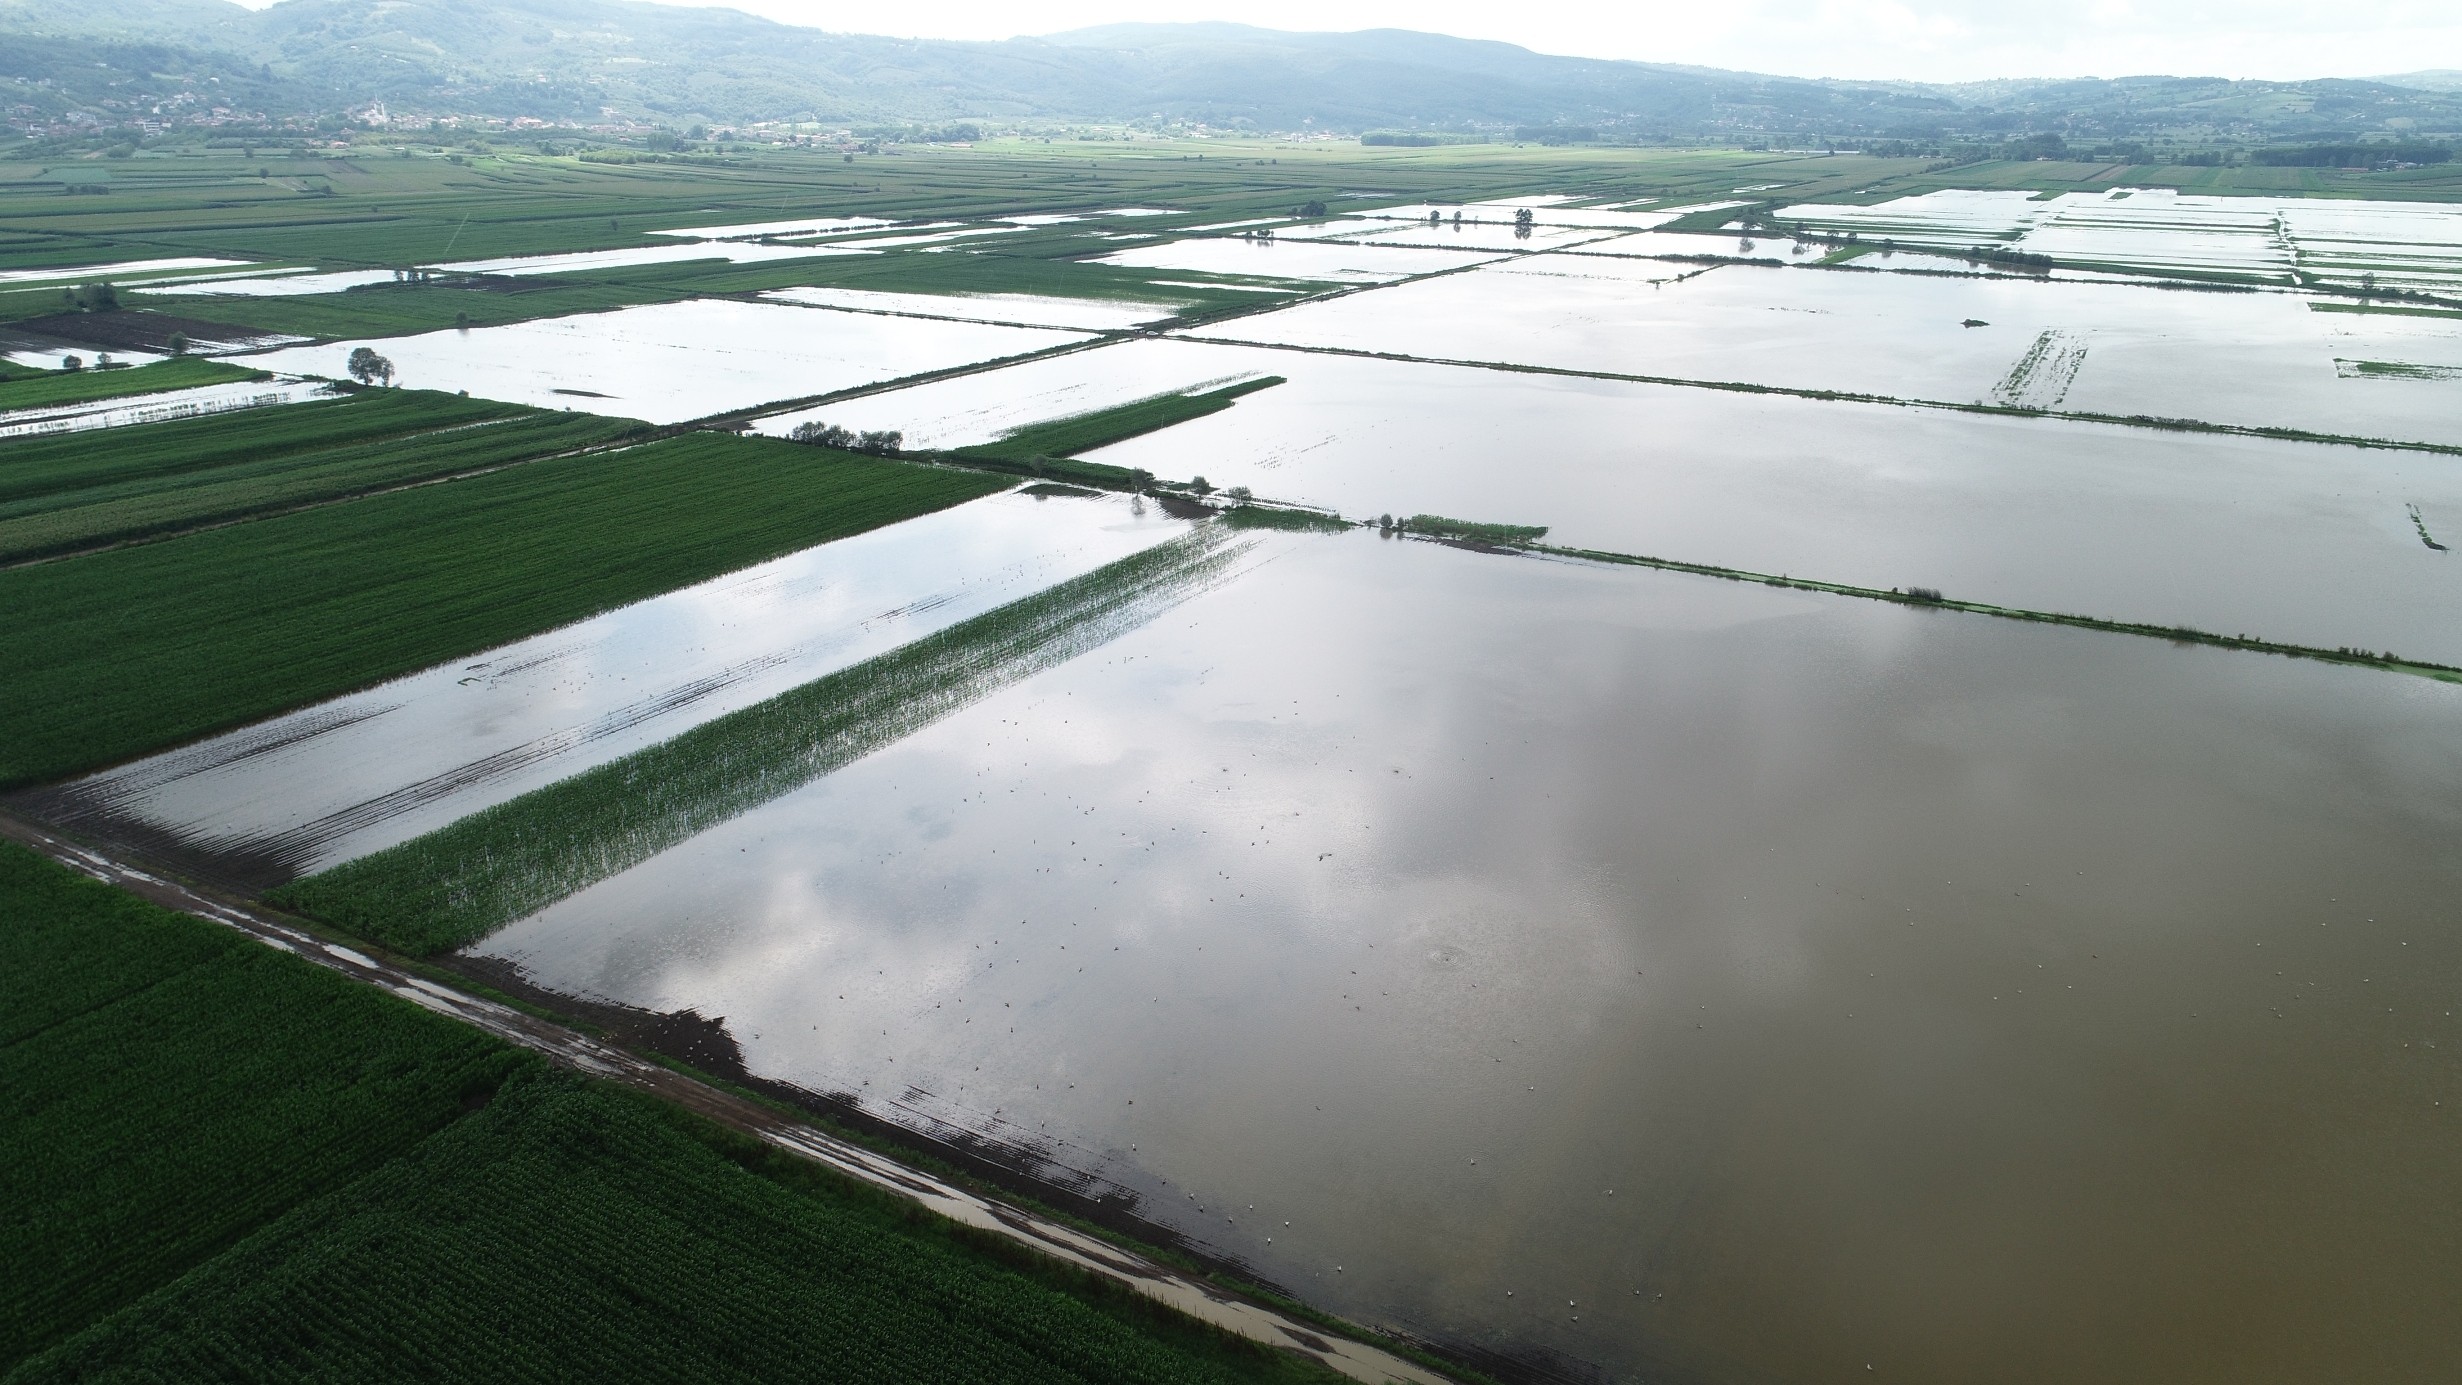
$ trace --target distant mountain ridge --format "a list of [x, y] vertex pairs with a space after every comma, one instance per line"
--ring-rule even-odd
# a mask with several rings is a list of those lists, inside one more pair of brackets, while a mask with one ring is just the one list
[[783, 25], [734, 11], [609, 0], [288, 0], [258, 12], [217, 0], [0, 0], [0, 81], [7, 99], [41, 110], [116, 99], [118, 109], [140, 109], [168, 69], [212, 74], [217, 91], [246, 91], [268, 109], [329, 110], [380, 100], [403, 112], [595, 120], [605, 112], [675, 124], [797, 118], [857, 124], [959, 120], [1164, 121], [1261, 130], [1592, 128], [1625, 136], [1919, 141], [2042, 134], [2085, 143], [2188, 128], [2237, 137], [2346, 139], [2462, 133], [2462, 93], [2429, 86], [2430, 72], [2409, 81], [2267, 83], [2167, 77], [1948, 85], [1798, 79], [1673, 65], [1549, 56], [1507, 44], [1401, 30], [1298, 34], [1223, 23], [1117, 25], [1001, 42], [912, 41]]

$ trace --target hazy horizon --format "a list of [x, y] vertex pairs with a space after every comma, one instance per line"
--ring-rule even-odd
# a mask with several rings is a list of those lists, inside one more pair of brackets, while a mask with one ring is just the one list
[[[2091, 0], [2077, 14], [2016, 10], [1978, 0], [1743, 0], [1714, 7], [1640, 6], [1609, 14], [1562, 6], [1507, 11], [1451, 0], [1406, 5], [1387, 0], [1264, 0], [1161, 15], [1127, 0], [1066, 0], [1025, 9], [970, 0], [849, 23], [846, 12], [806, 0], [652, 0], [656, 3], [741, 10], [773, 20], [831, 31], [933, 39], [990, 40], [1049, 35], [1110, 24], [1213, 21], [1306, 32], [1400, 29], [1506, 42], [1547, 54], [1692, 65], [1802, 77], [1949, 83], [2031, 78], [2112, 77], [2155, 74], [2281, 80], [2367, 77], [2462, 67], [2462, 9], [2412, 0], [2331, 10], [2280, 0], [2224, 5], [2202, 0]], [[280, 0], [237, 0], [259, 10]]]

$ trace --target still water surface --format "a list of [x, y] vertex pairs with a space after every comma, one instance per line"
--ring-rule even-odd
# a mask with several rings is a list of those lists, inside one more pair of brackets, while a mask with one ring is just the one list
[[2462, 688], [2357, 670], [1663, 574], [1483, 555], [1357, 534], [1298, 540], [1230, 586], [512, 927], [482, 946], [560, 990], [725, 1018], [756, 1073], [851, 1096], [889, 1119], [972, 1130], [1137, 1191], [1147, 1214], [1337, 1311], [1518, 1354], [1558, 1353], [1632, 1379], [1926, 1381], [2450, 1379], [2461, 1373], [2462, 1187], [2462, 942], [2446, 924], [2462, 873]]
[[1187, 525], [1123, 495], [1051, 497], [1009, 492], [793, 553], [554, 630], [88, 777], [49, 793], [54, 819], [135, 830], [219, 856], [247, 858], [273, 878], [327, 868], [439, 828], [463, 816], [597, 766], [1185, 532]]

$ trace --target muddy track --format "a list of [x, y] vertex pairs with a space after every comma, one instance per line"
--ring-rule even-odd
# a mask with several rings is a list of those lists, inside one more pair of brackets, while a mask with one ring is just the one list
[[221, 898], [78, 845], [15, 817], [0, 814], [0, 838], [15, 841], [79, 872], [168, 908], [231, 927], [264, 943], [468, 1024], [566, 1067], [642, 1090], [862, 1182], [901, 1195], [961, 1224], [998, 1234], [1055, 1259], [1115, 1281], [1192, 1317], [1246, 1338], [1309, 1357], [1357, 1381], [1449, 1385], [1447, 1378], [1373, 1346], [1329, 1335], [1263, 1306], [1233, 1296], [1187, 1273], [1058, 1223], [987, 1198], [567, 1027], [446, 986], [302, 929], [277, 915], [236, 899]]

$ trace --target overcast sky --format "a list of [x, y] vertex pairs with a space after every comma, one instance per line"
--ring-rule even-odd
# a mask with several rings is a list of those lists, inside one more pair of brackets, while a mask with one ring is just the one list
[[1793, 75], [1957, 81], [2001, 77], [2171, 73], [2288, 79], [2462, 68], [2462, 0], [1887, 0], [1591, 0], [1585, 3], [1503, 5], [1446, 0], [1185, 0], [1174, 6], [1122, 0], [1054, 0], [1024, 4], [971, 0], [861, 9], [811, 0], [728, 0], [730, 6], [785, 21], [839, 30], [927, 37], [996, 39], [1126, 21], [1224, 19], [1273, 28], [1330, 30], [1396, 27], [1507, 41], [1549, 53], [1687, 63]]

